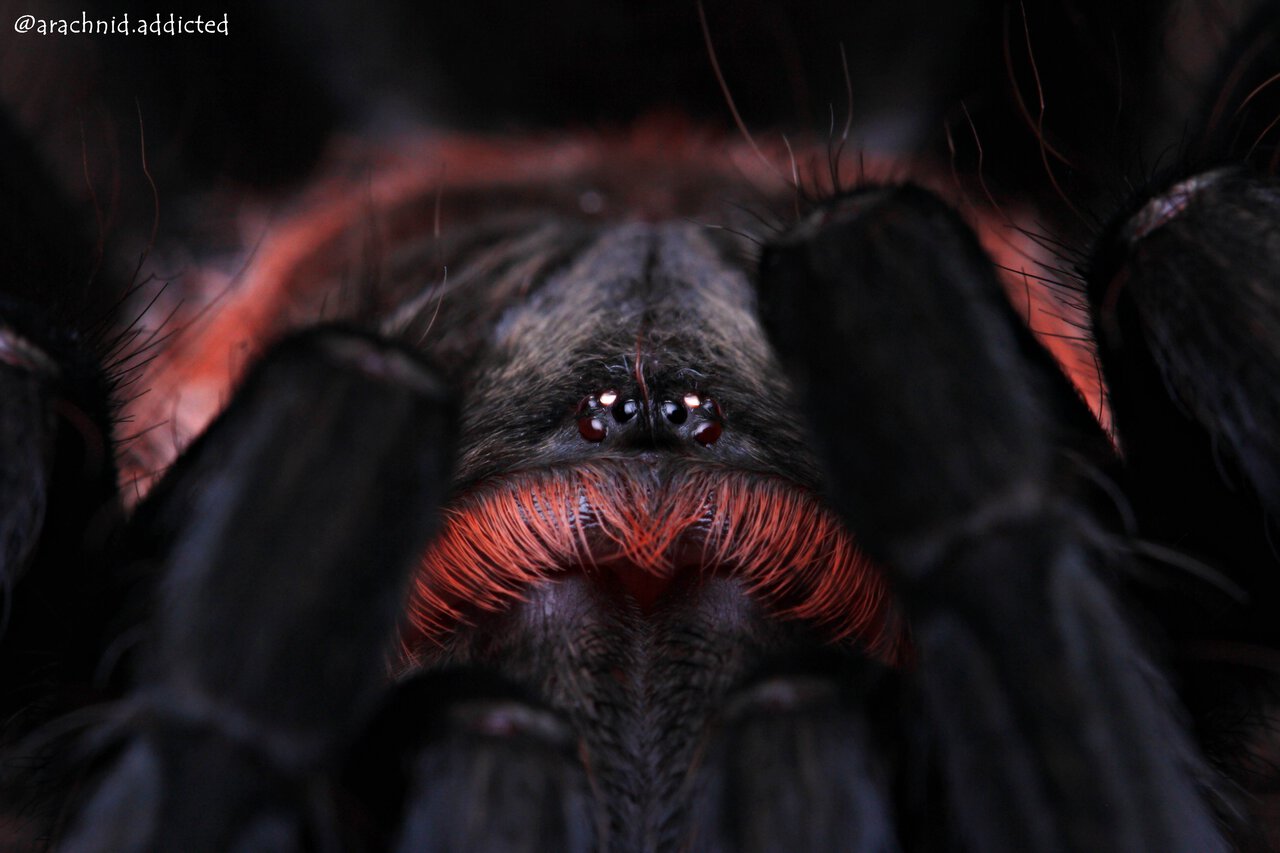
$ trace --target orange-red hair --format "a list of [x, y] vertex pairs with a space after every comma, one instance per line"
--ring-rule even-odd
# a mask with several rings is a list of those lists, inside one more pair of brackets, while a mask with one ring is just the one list
[[905, 650], [905, 629], [891, 602], [883, 573], [860, 553], [846, 529], [812, 492], [780, 477], [705, 467], [645, 469], [618, 460], [571, 468], [521, 472], [467, 491], [446, 510], [442, 529], [425, 555], [412, 587], [406, 650], [411, 655], [422, 643], [437, 640], [478, 611], [498, 611], [522, 596], [524, 590], [573, 568], [590, 573], [615, 560], [663, 579], [690, 569], [742, 578], [750, 592], [784, 618], [802, 619], [820, 626], [836, 641], [855, 640], [877, 658], [896, 662]]

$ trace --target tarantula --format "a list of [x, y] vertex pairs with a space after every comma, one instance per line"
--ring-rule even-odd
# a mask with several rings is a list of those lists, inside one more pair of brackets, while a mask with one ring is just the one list
[[[1280, 504], [1280, 183], [1272, 175], [1280, 20], [1274, 3], [1241, 18], [1240, 37], [1223, 40], [1175, 162], [1116, 204], [1121, 168], [1098, 136], [1123, 139], [1164, 105], [1098, 106], [1094, 84], [1160, 101], [1152, 11], [977, 5], [980, 27], [998, 25], [999, 74], [978, 61], [964, 101], [940, 88], [951, 167], [927, 149], [909, 182], [877, 155], [872, 135], [851, 155], [833, 111], [829, 139], [731, 143], [667, 113], [614, 132], [520, 137], [421, 133], [391, 143], [345, 143], [337, 72], [287, 63], [300, 42], [284, 37], [288, 8], [239, 6], [227, 18], [276, 26], [198, 50], [230, 77], [235, 115], [260, 117], [263, 144], [230, 146], [215, 167], [201, 160], [230, 136], [182, 143], [182, 156], [138, 172], [154, 192], [154, 217], [97, 199], [98, 242], [81, 240], [65, 183], [43, 171], [60, 153], [29, 119], [29, 104], [6, 93], [5, 178], [11, 198], [0, 290], [0, 576], [5, 582], [0, 840], [12, 847], [67, 850], [1264, 850], [1274, 845], [1278, 558], [1270, 537]], [[604, 61], [608, 102], [584, 79], [575, 108], [585, 120], [659, 102], [620, 86]], [[326, 87], [273, 134], [282, 66]], [[195, 78], [145, 82], [122, 72], [123, 88], [156, 94], [158, 132], [179, 126], [175, 99]], [[141, 235], [153, 255], [122, 275], [113, 241]], [[182, 275], [159, 276], [167, 239], [196, 259]], [[682, 8], [713, 44], [724, 9]], [[850, 99], [881, 58], [845, 60]], [[164, 178], [191, 188], [178, 196], [177, 227], [163, 216]], [[107, 65], [167, 46], [98, 47]], [[439, 11], [457, 35], [499, 24]], [[341, 4], [319, 7], [320, 31], [333, 38]], [[390, 65], [412, 82], [415, 61], [392, 49]], [[804, 7], [809, 24], [857, 13]], [[712, 47], [707, 79], [733, 80]], [[81, 143], [88, 188], [100, 153]], [[1045, 124], [1047, 102], [1080, 126]], [[228, 240], [227, 209], [252, 237]], [[122, 237], [103, 226], [105, 210], [125, 221]], [[291, 49], [260, 55], [263, 33]], [[1080, 228], [1076, 214], [1115, 208]]]

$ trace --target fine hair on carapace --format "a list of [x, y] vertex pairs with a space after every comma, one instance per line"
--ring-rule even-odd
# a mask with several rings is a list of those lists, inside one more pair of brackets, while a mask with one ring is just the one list
[[561, 468], [523, 471], [476, 485], [447, 506], [439, 533], [426, 552], [412, 585], [405, 653], [412, 657], [421, 644], [437, 641], [478, 612], [501, 612], [533, 585], [548, 582], [567, 570], [598, 571], [606, 564], [621, 562], [663, 578], [689, 570], [741, 579], [749, 593], [781, 617], [811, 622], [835, 642], [854, 642], [885, 663], [900, 662], [907, 647], [906, 628], [891, 599], [885, 574], [857, 548], [851, 535], [813, 492], [779, 476], [687, 464], [641, 466], [618, 460]]

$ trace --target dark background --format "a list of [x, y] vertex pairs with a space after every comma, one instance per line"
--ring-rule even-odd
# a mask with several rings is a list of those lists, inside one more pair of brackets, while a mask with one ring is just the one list
[[[515, 132], [620, 128], [645, 115], [675, 114], [731, 132], [731, 118], [710, 63], [695, 0], [575, 0], [357, 3], [332, 0], [171, 0], [162, 7], [123, 0], [0, 0], [0, 189], [8, 201], [0, 225], [9, 270], [43, 287], [69, 276], [64, 234], [99, 243], [103, 234], [150, 233], [157, 194], [165, 208], [157, 239], [180, 243], [189, 218], [181, 201], [208, 191], [288, 196], [305, 181], [335, 133], [372, 138], [413, 127]], [[931, 157], [968, 177], [980, 173], [997, 196], [1043, 198], [1058, 191], [1047, 179], [1049, 160], [1061, 190], [1099, 223], [1124, 192], [1197, 147], [1207, 115], [1246, 51], [1261, 70], [1238, 76], [1237, 89], [1275, 69], [1277, 49], [1251, 42], [1280, 5], [1243, 0], [1206, 3], [1163, 0], [1030, 2], [705, 0], [706, 21], [729, 88], [752, 132], [826, 135], [844, 122], [846, 98], [852, 103], [855, 146]], [[79, 18], [83, 10], [92, 17], [229, 16], [230, 36], [17, 35], [11, 23], [21, 13], [43, 18]], [[1278, 110], [1273, 96], [1250, 107], [1262, 123], [1234, 138], [1253, 139]]]
[[[712, 72], [694, 0], [546, 0], [524, 3], [490, 0], [451, 3], [173, 0], [162, 7], [138, 7], [124, 0], [85, 0], [75, 3], [3, 0], [3, 96], [27, 127], [112, 121], [120, 134], [142, 113], [159, 165], [176, 158], [195, 180], [223, 174], [260, 186], [304, 175], [331, 130], [342, 127], [374, 132], [414, 123], [490, 130], [617, 125], [660, 109], [715, 123], [728, 123], [725, 101]], [[1240, 13], [1230, 4], [1177, 4], [1156, 0], [1011, 4], [1002, 1], [871, 0], [853, 1], [705, 0], [707, 22], [729, 86], [751, 127], [827, 132], [833, 106], [841, 123], [848, 93], [861, 136], [879, 147], [937, 147], [961, 100], [991, 143], [997, 171], [1038, 161], [1038, 144], [1018, 104], [1019, 91], [1033, 114], [1038, 112], [1037, 75], [1047, 103], [1043, 128], [1062, 151], [1092, 155], [1181, 108], [1178, 94], [1193, 85], [1197, 55], [1225, 42]], [[92, 17], [174, 15], [229, 18], [231, 36], [46, 36], [13, 34], [11, 20], [19, 14], [78, 18], [82, 8]], [[852, 90], [846, 93], [840, 47], [847, 57]], [[1179, 45], [1189, 26], [1195, 45]]]

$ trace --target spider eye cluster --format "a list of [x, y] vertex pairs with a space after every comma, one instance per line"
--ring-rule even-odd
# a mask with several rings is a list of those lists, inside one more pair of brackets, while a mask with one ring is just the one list
[[722, 436], [724, 428], [724, 413], [719, 403], [713, 398], [693, 391], [648, 402], [631, 397], [624, 397], [617, 389], [609, 388], [583, 398], [576, 407], [575, 418], [580, 436], [590, 443], [602, 443], [609, 435], [611, 422], [620, 429], [632, 429], [641, 424], [647, 424], [650, 430], [665, 426], [704, 447], [712, 446]]

